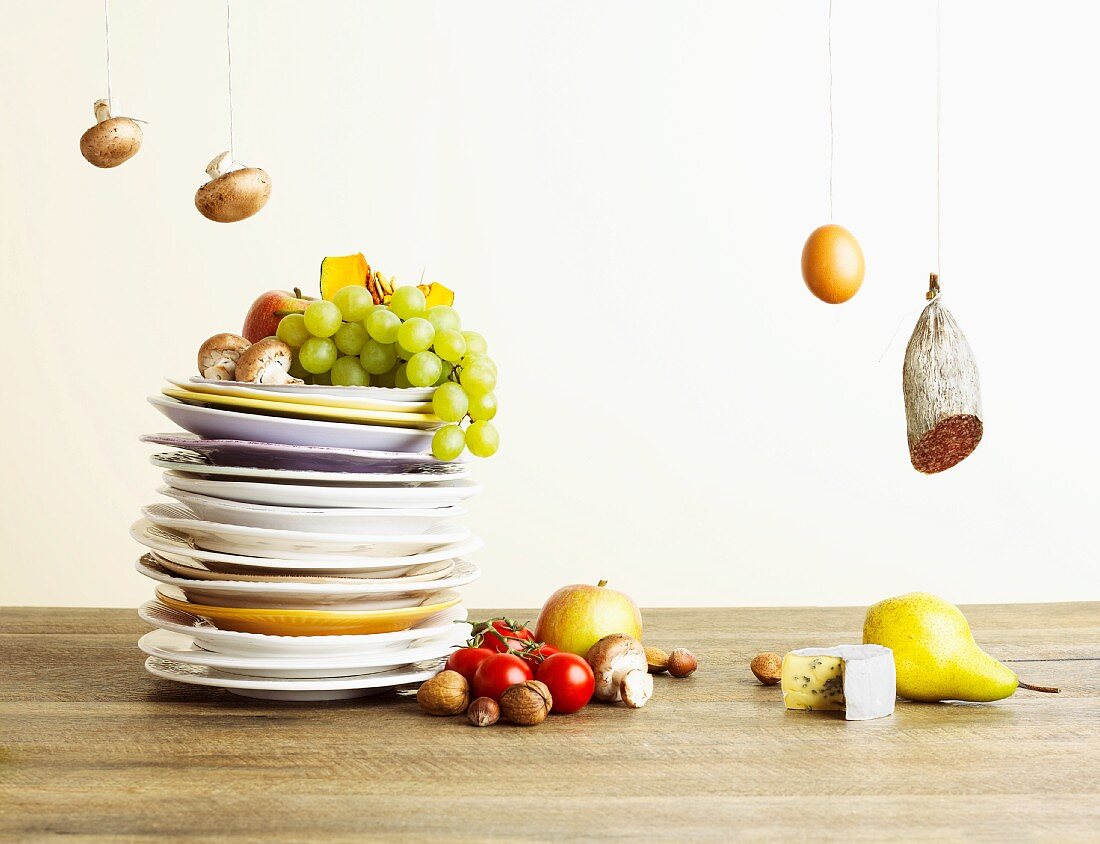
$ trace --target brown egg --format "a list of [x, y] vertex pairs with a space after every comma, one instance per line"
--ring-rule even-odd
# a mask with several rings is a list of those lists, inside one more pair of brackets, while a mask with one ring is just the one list
[[844, 227], [834, 224], [826, 224], [814, 230], [804, 245], [801, 262], [802, 274], [807, 287], [818, 298], [827, 303], [836, 304], [846, 302], [858, 292], [863, 282], [865, 265], [862, 251], [855, 237]]

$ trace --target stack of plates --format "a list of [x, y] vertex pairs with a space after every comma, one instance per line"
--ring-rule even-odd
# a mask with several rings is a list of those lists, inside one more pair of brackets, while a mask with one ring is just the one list
[[150, 458], [163, 473], [161, 493], [174, 501], [146, 505], [130, 534], [149, 550], [136, 562], [137, 571], [155, 581], [155, 599], [142, 606], [140, 616], [156, 629], [139, 640], [150, 674], [180, 682], [221, 687], [237, 694], [270, 699], [315, 700], [354, 697], [421, 682], [436, 673], [447, 654], [470, 635], [458, 589], [478, 579], [480, 569], [466, 558], [483, 544], [454, 518], [465, 512], [459, 504], [481, 490], [469, 477], [466, 462], [440, 463], [429, 454], [432, 432], [444, 423], [431, 413], [431, 389], [251, 385], [195, 379], [174, 382], [150, 403], [187, 432], [147, 435], [142, 440], [173, 448]]

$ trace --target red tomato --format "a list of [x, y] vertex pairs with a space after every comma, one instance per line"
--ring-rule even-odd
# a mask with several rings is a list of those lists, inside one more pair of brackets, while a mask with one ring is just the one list
[[485, 659], [493, 655], [494, 651], [484, 648], [475, 648], [465, 647], [457, 650], [451, 654], [446, 663], [446, 669], [455, 671], [465, 677], [468, 682], [472, 681], [477, 669]]
[[481, 633], [482, 640], [480, 646], [500, 653], [504, 653], [510, 650], [521, 650], [529, 643], [535, 641], [533, 632], [519, 624], [503, 619], [497, 619], [490, 622], [490, 628]]
[[559, 653], [560, 650], [550, 645], [542, 644], [537, 647], [526, 650], [518, 654], [528, 665], [532, 671], [536, 671], [541, 663], [547, 658], [555, 654]]
[[472, 698], [481, 697], [489, 697], [498, 702], [502, 693], [510, 686], [533, 678], [532, 671], [523, 660], [513, 654], [499, 653], [486, 658], [476, 670], [472, 684]]
[[552, 712], [563, 714], [574, 713], [586, 706], [593, 696], [595, 681], [593, 672], [586, 660], [572, 653], [557, 653], [544, 660], [536, 671], [535, 678], [547, 686], [553, 699]]

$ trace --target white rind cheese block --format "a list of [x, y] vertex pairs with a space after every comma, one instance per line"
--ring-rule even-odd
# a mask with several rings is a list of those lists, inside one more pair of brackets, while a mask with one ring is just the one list
[[896, 692], [896, 674], [892, 650], [879, 645], [842, 645], [830, 648], [807, 648], [790, 652], [783, 659], [781, 684], [787, 709], [844, 711], [846, 720], [868, 720], [888, 716], [894, 712]]

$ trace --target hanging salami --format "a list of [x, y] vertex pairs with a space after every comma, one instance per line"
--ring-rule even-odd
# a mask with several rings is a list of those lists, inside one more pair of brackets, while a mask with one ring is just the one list
[[978, 371], [970, 346], [953, 317], [940, 303], [938, 279], [934, 273], [930, 278], [929, 303], [920, 316], [907, 346], [903, 367], [903, 388], [910, 456], [914, 469], [929, 474], [938, 473], [954, 466], [972, 453], [982, 438], [983, 428]]

